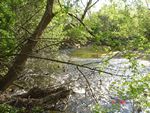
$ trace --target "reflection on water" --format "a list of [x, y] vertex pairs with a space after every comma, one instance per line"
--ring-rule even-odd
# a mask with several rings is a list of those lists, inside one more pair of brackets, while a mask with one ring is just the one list
[[90, 47], [86, 47], [74, 50], [72, 52], [71, 51], [69, 55], [72, 57], [85, 58], [99, 58], [103, 56], [105, 56], [110, 53], [110, 52], [109, 48], [104, 47], [106, 48], [102, 47], [104, 48], [91, 46]]

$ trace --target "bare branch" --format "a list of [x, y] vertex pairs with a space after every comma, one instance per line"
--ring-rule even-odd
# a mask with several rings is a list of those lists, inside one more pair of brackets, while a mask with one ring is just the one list
[[60, 42], [51, 44], [47, 45], [47, 43], [45, 46], [35, 50], [35, 51], [32, 52], [38, 52], [46, 48], [51, 47], [56, 45], [60, 45]]
[[100, 0], [95, 1], [92, 5], [92, 0], [89, 0], [87, 3], [87, 4], [81, 17], [81, 21], [83, 21], [86, 15], [86, 14], [88, 11], [89, 10]]
[[99, 0], [95, 1], [92, 5], [91, 3], [91, 6], [89, 6], [88, 10], [94, 6], [95, 4], [99, 2]]
[[83, 21], [76, 16], [70, 13], [67, 14], [70, 15], [70, 16], [75, 18], [76, 19], [84, 26], [88, 33], [94, 37], [96, 37], [92, 32], [83, 22]]
[[90, 90], [94, 100], [95, 100], [96, 103], [98, 103], [98, 101], [91, 87], [90, 83], [88, 79], [84, 74], [79, 68], [77, 65], [77, 70], [79, 71], [86, 81], [87, 84]]
[[87, 4], [81, 17], [81, 21], [83, 21], [85, 17], [88, 10], [89, 10], [89, 6], [91, 5], [92, 1], [93, 0], [89, 0], [87, 3]]

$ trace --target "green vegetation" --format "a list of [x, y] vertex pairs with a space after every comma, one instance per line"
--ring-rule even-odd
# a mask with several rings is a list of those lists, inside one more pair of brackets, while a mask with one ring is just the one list
[[[136, 5], [132, 4], [133, 5], [132, 7], [128, 6], [120, 8], [119, 7], [120, 4], [118, 3], [119, 4], [114, 4], [106, 6], [103, 7], [99, 12], [92, 15], [91, 15], [87, 21], [87, 25], [90, 26], [93, 32], [96, 36], [97, 43], [98, 43], [101, 45], [107, 45], [113, 47], [113, 49], [116, 48], [120, 50], [124, 50], [129, 49], [134, 50], [132, 49], [139, 50], [143, 50], [145, 49], [148, 42], [150, 36], [147, 34], [149, 30], [147, 21], [149, 21], [150, 20], [149, 14], [149, 10], [143, 6], [138, 6], [135, 9]], [[147, 25], [144, 25], [145, 21], [142, 21], [146, 19], [146, 21]], [[121, 5], [125, 5], [125, 2], [124, 4]], [[128, 42], [128, 47], [127, 45]]]
[[16, 108], [6, 104], [0, 104], [0, 112], [3, 113], [41, 113], [44, 111], [42, 109], [38, 107], [34, 108], [33, 108], [30, 110], [29, 111], [24, 108]]
[[4, 0], [2, 0], [0, 3], [0, 37], [1, 35], [0, 40], [0, 56], [2, 56], [3, 54], [3, 56], [7, 53], [9, 53], [11, 49], [15, 46], [15, 39], [12, 27], [14, 26], [15, 20], [15, 15], [13, 11], [12, 10], [11, 4], [12, 5], [13, 5], [12, 1]]
[[[119, 86], [120, 88], [116, 89], [117, 88], [112, 88], [116, 90], [117, 90], [118, 94], [120, 94], [121, 97], [125, 99], [128, 98], [133, 99], [136, 106], [140, 106], [142, 108], [149, 108], [150, 106], [149, 97], [150, 97], [149, 93], [150, 87], [150, 74], [143, 76], [141, 76], [137, 77], [139, 76], [133, 77], [134, 78], [130, 81], [126, 81]], [[125, 88], [121, 88], [122, 87], [126, 87]]]
[[[149, 47], [149, 28], [150, 21], [149, 12], [148, 8], [139, 3], [127, 4], [123, 2], [112, 2], [110, 5], [104, 6], [97, 12], [93, 13], [83, 20], [85, 27], [75, 18], [67, 15], [69, 11], [74, 13], [75, 8], [71, 8], [71, 2], [64, 3], [64, 7], [60, 10], [59, 5], [56, 5], [55, 10], [60, 12], [54, 18], [52, 22], [46, 30], [42, 37], [47, 39], [42, 39], [39, 44], [38, 47], [42, 48], [45, 44], [48, 45], [60, 42], [60, 44], [53, 45], [53, 48], [59, 48], [64, 47], [68, 45], [68, 47], [75, 47], [75, 44], [79, 44], [82, 46], [89, 44], [95, 44], [101, 46], [110, 46], [113, 50], [117, 49], [118, 50], [136, 50], [143, 51]], [[1, 8], [2, 12], [0, 18], [2, 25], [0, 29], [2, 37], [1, 40], [1, 49], [3, 52], [7, 52], [11, 50], [17, 44], [28, 37], [32, 32], [39, 21], [43, 12], [42, 7], [46, 4], [42, 0], [38, 2], [34, 1], [28, 1], [28, 0], [12, 2], [11, 0], [1, 1]], [[128, 46], [125, 45], [128, 43]], [[16, 30], [18, 30], [17, 32], [16, 34]]]
[[5, 104], [1, 104], [0, 107], [0, 109], [1, 113], [17, 113], [18, 111], [18, 110], [10, 106]]
[[[150, 91], [150, 74], [144, 76], [140, 76], [136, 69], [137, 65], [135, 59], [141, 58], [142, 59], [149, 57], [150, 51], [150, 10], [143, 4], [142, 0], [135, 1], [131, 3], [127, 0], [110, 0], [110, 5], [105, 5], [97, 12], [90, 12], [89, 15], [83, 15], [83, 13], [87, 11], [80, 5], [79, 0], [58, 0], [60, 1], [52, 0], [1, 0], [0, 3], [0, 76], [0, 90], [6, 90], [18, 77], [25, 67], [25, 64], [30, 55], [49, 57], [52, 59], [57, 59], [58, 57], [57, 51], [58, 52], [63, 49], [79, 48], [69, 55], [82, 58], [98, 58], [117, 51], [121, 52], [123, 57], [128, 59], [132, 63], [131, 67], [134, 71], [133, 70], [134, 75], [130, 81], [126, 80], [120, 85], [116, 83], [119, 87], [111, 87], [110, 90], [114, 90], [118, 92], [119, 96], [124, 99], [129, 98], [133, 100], [136, 105], [142, 108], [146, 108], [150, 107], [150, 102], [148, 101], [150, 96], [148, 91]], [[56, 65], [58, 64], [49, 65], [45, 65], [46, 62], [40, 61], [37, 66], [33, 65], [29, 63], [35, 70], [41, 66], [41, 69], [49, 68], [50, 72], [57, 69], [57, 67], [62, 68]], [[18, 110], [10, 106], [4, 104], [0, 104], [0, 111], [3, 113], [17, 113]], [[106, 109], [101, 106], [96, 105], [93, 111], [96, 113], [111, 112]], [[45, 7], [49, 5], [47, 1], [51, 3], [49, 8], [49, 13], [45, 12]], [[112, 110], [116, 110], [120, 109], [120, 105], [116, 104]], [[37, 113], [39, 109], [34, 109], [33, 112]], [[16, 75], [13, 79], [13, 75]], [[126, 87], [123, 90], [122, 87]], [[46, 15], [44, 19], [44, 14]]]

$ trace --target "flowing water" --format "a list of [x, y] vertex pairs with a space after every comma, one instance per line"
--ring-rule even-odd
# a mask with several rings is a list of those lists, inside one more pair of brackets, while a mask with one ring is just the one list
[[[70, 107], [69, 111], [71, 111], [75, 113], [90, 113], [92, 112], [92, 108], [97, 102], [104, 107], [109, 108], [111, 109], [112, 105], [111, 102], [112, 98], [116, 99], [119, 97], [115, 97], [116, 93], [117, 92], [111, 92], [109, 89], [110, 85], [112, 85], [112, 83], [122, 79], [123, 78], [130, 81], [130, 77], [134, 74], [131, 68], [131, 64], [128, 59], [122, 58], [117, 57], [119, 56], [112, 57], [110, 56], [116, 54], [116, 52], [110, 53], [99, 50], [94, 51], [90, 48], [80, 48], [82, 49], [74, 50], [69, 53], [70, 57], [70, 62], [71, 62], [88, 66], [92, 68], [98, 69], [112, 74], [112, 75], [105, 73], [101, 73], [97, 71], [92, 71], [88, 69], [82, 68], [77, 69], [77, 67], [73, 66], [67, 66], [68, 70], [69, 74], [68, 72], [69, 77], [76, 80], [72, 85], [74, 92], [76, 92], [76, 95], [72, 96], [70, 102]], [[140, 74], [140, 76], [144, 76], [150, 72], [150, 62], [147, 60], [137, 60], [138, 70]], [[121, 106], [121, 108], [118, 112], [124, 113], [131, 113], [133, 110], [132, 104], [134, 104], [129, 100], [125, 100], [126, 104]], [[111, 113], [118, 113], [116, 112], [118, 111], [114, 111]]]
[[[53, 62], [54, 71], [49, 71], [53, 69], [48, 68], [53, 64], [49, 65], [47, 61], [41, 61], [41, 63], [38, 62], [40, 69], [35, 68], [36, 72], [32, 70], [30, 65], [26, 74], [27, 76], [22, 79], [26, 79], [26, 86], [34, 86], [38, 85], [49, 87], [51, 84], [58, 85], [66, 84], [68, 87], [73, 89], [74, 95], [70, 96], [67, 102], [68, 104], [67, 109], [65, 109], [65, 113], [92, 113], [92, 107], [98, 104], [111, 109], [112, 105], [111, 100], [112, 102], [112, 98], [118, 99], [117, 98], [119, 97], [115, 97], [116, 93], [109, 90], [110, 85], [112, 85], [112, 83], [122, 79], [123, 78], [130, 80], [130, 78], [133, 74], [131, 67], [131, 63], [126, 59], [116, 55], [113, 58], [112, 56], [118, 52], [108, 52], [109, 47], [104, 49], [94, 48], [86, 47], [88, 48], [84, 48], [73, 50], [69, 50], [61, 51], [60, 56], [60, 58], [66, 61], [71, 63], [83, 65], [89, 67], [94, 70], [86, 69], [88, 68], [79, 67], [72, 65], [55, 65]], [[138, 67], [139, 73], [143, 76], [150, 72], [150, 62], [147, 60], [138, 60]], [[121, 109], [117, 112], [124, 113], [131, 113], [132, 111], [132, 103], [130, 100], [126, 100], [126, 104], [121, 106]], [[28, 64], [29, 65], [34, 64], [30, 60]], [[95, 70], [100, 70], [108, 73], [101, 72]], [[44, 67], [46, 64], [46, 68], [42, 68], [44, 64]], [[118, 113], [116, 112], [111, 112], [114, 113]], [[54, 69], [57, 68], [59, 69]], [[55, 71], [58, 70], [60, 71]]]

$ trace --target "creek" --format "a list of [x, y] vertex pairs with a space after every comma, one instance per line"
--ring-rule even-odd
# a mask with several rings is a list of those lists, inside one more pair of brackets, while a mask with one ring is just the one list
[[[122, 78], [124, 78], [130, 81], [130, 77], [134, 74], [131, 68], [131, 64], [128, 59], [124, 58], [120, 58], [122, 57], [113, 54], [117, 54], [117, 52], [111, 52], [111, 53], [96, 49], [96, 50], [92, 48], [82, 48], [80, 49], [64, 50], [60, 52], [60, 58], [61, 58], [66, 61], [71, 63], [78, 64], [90, 67], [92, 70], [83, 67], [79, 67], [71, 65], [60, 65], [55, 68], [59, 68], [57, 72], [56, 70], [54, 72], [49, 72], [49, 71], [45, 69], [41, 69], [43, 74], [42, 75], [37, 72], [38, 71], [36, 68], [36, 73], [32, 70], [27, 68], [28, 72], [26, 78], [22, 79], [26, 79], [26, 83], [28, 83], [28, 86], [36, 86], [41, 85], [42, 88], [44, 86], [49, 87], [51, 84], [56, 85], [61, 85], [66, 84], [68, 87], [73, 89], [74, 95], [70, 96], [67, 102], [67, 108], [64, 113], [92, 113], [92, 107], [96, 105], [97, 103], [103, 106], [111, 109], [112, 105], [111, 100], [112, 102], [112, 98], [117, 98], [116, 96], [116, 92], [113, 92], [109, 90], [110, 86], [115, 82], [121, 83]], [[140, 74], [140, 76], [144, 76], [150, 72], [150, 62], [147, 60], [143, 60], [139, 59], [137, 60], [138, 64], [138, 70]], [[132, 111], [132, 103], [130, 100], [126, 100], [126, 105], [122, 106], [119, 112], [124, 113], [131, 113]], [[41, 62], [45, 65], [47, 65], [47, 69], [49, 67], [46, 60], [46, 62]], [[105, 72], [95, 71], [96, 70], [106, 71]]]
[[[70, 60], [73, 62], [85, 65], [87, 65], [93, 68], [102, 70], [114, 74], [112, 75], [105, 73], [101, 73], [94, 71], [93, 71], [86, 69], [81, 68], [82, 71], [88, 80], [91, 88], [93, 92], [99, 103], [100, 104], [106, 107], [111, 109], [111, 99], [114, 98], [118, 98], [116, 97], [115, 97], [116, 93], [114, 92], [109, 91], [109, 89], [110, 85], [114, 85], [111, 83], [119, 81], [120, 80], [117, 84], [122, 83], [122, 78], [128, 79], [129, 81], [130, 77], [135, 73], [133, 73], [131, 67], [130, 69], [131, 64], [130, 64], [129, 60], [115, 56], [116, 57], [110, 59], [110, 54], [105, 52], [97, 51], [93, 52], [86, 48], [82, 48], [82, 49], [75, 50], [70, 53], [71, 57]], [[89, 90], [87, 82], [83, 76], [83, 79], [74, 84], [75, 88], [76, 89], [78, 93], [77, 97], [74, 97], [73, 101], [71, 106], [73, 106], [73, 111], [77, 111], [74, 113], [91, 113], [91, 109], [94, 104], [94, 99], [92, 94]], [[150, 62], [146, 60], [137, 60], [139, 73], [142, 74], [139, 76], [143, 76], [146, 74], [150, 72]], [[131, 113], [133, 109], [132, 107], [132, 103], [130, 100], [126, 100], [126, 105], [122, 106], [122, 110], [121, 108], [118, 112], [125, 113]], [[73, 76], [78, 74], [79, 76], [80, 74], [78, 70], [71, 71], [74, 72]], [[116, 54], [115, 51], [114, 54]]]

